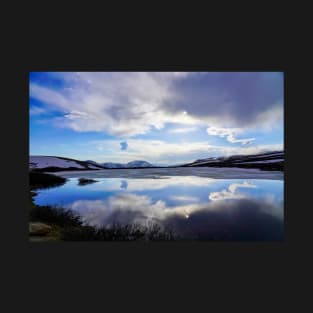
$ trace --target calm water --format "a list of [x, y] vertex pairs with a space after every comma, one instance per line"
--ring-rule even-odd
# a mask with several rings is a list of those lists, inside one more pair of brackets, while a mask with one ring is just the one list
[[[141, 170], [136, 170], [137, 175], [126, 171], [105, 171], [89, 173], [66, 173], [68, 180], [63, 186], [45, 190], [41, 190], [35, 198], [35, 203], [41, 205], [57, 205], [69, 208], [80, 214], [84, 222], [97, 226], [106, 225], [114, 223], [145, 223], [154, 222], [173, 229], [181, 238], [204, 240], [267, 240], [272, 241], [283, 240], [284, 228], [283, 181], [282, 173], [256, 174], [252, 171], [235, 171], [235, 175], [225, 175], [225, 170], [220, 170], [220, 175], [216, 174], [218, 170], [214, 169], [214, 174], [202, 169], [202, 175], [193, 176], [191, 172], [168, 175], [164, 175], [151, 170], [145, 175], [141, 175]], [[82, 186], [78, 185], [78, 177], [86, 177], [95, 178], [97, 182]]]

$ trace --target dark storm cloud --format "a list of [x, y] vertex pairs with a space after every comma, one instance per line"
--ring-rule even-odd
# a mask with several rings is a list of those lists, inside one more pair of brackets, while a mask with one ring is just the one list
[[222, 73], [202, 73], [190, 75], [185, 79], [175, 81], [175, 90], [178, 97], [167, 104], [166, 109], [173, 112], [178, 111], [187, 111], [189, 115], [201, 118], [206, 117], [217, 117], [223, 120], [231, 121], [237, 126], [244, 126], [253, 124], [259, 115], [276, 107], [283, 108], [283, 73], [277, 72], [226, 72]]

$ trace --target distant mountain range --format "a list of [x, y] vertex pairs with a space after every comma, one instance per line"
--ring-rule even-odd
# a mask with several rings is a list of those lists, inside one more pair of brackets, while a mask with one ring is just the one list
[[156, 167], [148, 162], [140, 160], [137, 160], [123, 164], [121, 163], [111, 163], [113, 162], [98, 163], [94, 161], [90, 160], [88, 160], [84, 162], [86, 162], [89, 164], [95, 165], [98, 166], [105, 168], [135, 168], [152, 167]]
[[282, 171], [284, 167], [284, 151], [273, 151], [275, 152], [270, 152], [252, 155], [235, 155], [227, 157], [214, 157], [197, 160], [191, 163], [171, 166], [158, 166], [142, 160], [137, 160], [123, 164], [121, 163], [114, 163], [110, 162], [100, 163], [91, 160], [83, 161], [68, 158], [53, 156], [30, 156], [29, 161], [29, 168], [32, 170], [51, 172], [74, 170], [91, 170], [114, 169], [140, 168], [163, 167], [228, 167], [251, 168], [257, 168], [265, 170], [277, 170]]
[[54, 156], [29, 156], [29, 168], [32, 170], [51, 172], [75, 170], [99, 170], [103, 169], [126, 168], [140, 168], [155, 167], [155, 166], [146, 161], [138, 160], [133, 161], [125, 164], [108, 162], [104, 163], [98, 163], [94, 161], [90, 160], [85, 161], [81, 161], [69, 158], [60, 157]]

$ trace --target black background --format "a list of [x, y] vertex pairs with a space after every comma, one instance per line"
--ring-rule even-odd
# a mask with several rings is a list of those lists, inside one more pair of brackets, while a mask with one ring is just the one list
[[[115, 9], [75, 3], [70, 7], [55, 3], [49, 5], [42, 2], [33, 8], [20, 6], [4, 9], [2, 49], [6, 71], [2, 73], [3, 83], [2, 116], [2, 167], [7, 174], [2, 191], [2, 220], [4, 247], [1, 259], [3, 273], [2, 282], [4, 289], [2, 305], [7, 306], [11, 311], [30, 310], [34, 312], [93, 312], [97, 310], [112, 312], [122, 311], [201, 312], [239, 311], [256, 312], [278, 312], [289, 309], [301, 312], [305, 310], [310, 289], [305, 283], [310, 282], [312, 261], [309, 253], [312, 248], [310, 237], [310, 219], [306, 216], [312, 209], [310, 204], [305, 202], [305, 196], [310, 194], [310, 184], [306, 183], [303, 176], [308, 176], [310, 157], [304, 150], [310, 143], [311, 115], [303, 113], [311, 104], [306, 92], [310, 91], [309, 80], [304, 78], [308, 71], [308, 64], [304, 58], [309, 55], [308, 17], [305, 8], [301, 10], [261, 5], [256, 5], [239, 9], [236, 4], [215, 9], [211, 6], [201, 7], [192, 15], [197, 3], [186, 6], [181, 3], [172, 8], [167, 5], [159, 7], [149, 2], [136, 11], [137, 15], [130, 15], [130, 9], [136, 10], [132, 2], [127, 4], [117, 3]], [[286, 153], [285, 190], [285, 241], [281, 243], [215, 243], [211, 242], [191, 243], [109, 243], [85, 242], [29, 243], [28, 238], [28, 162], [29, 127], [28, 75], [30, 71], [85, 71], [94, 71], [281, 71], [285, 72], [285, 149]]]

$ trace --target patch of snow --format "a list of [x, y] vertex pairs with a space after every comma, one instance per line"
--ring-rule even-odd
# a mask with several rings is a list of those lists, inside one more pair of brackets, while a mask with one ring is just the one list
[[72, 167], [78, 168], [85, 169], [85, 167], [79, 164], [74, 161], [72, 161], [61, 159], [57, 157], [43, 156], [30, 156], [29, 160], [29, 164], [30, 168], [37, 168], [39, 169], [49, 167], [69, 168]]

